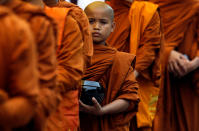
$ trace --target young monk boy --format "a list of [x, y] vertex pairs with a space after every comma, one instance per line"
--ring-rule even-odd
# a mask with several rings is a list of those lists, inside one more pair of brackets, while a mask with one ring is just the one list
[[135, 61], [135, 56], [123, 52], [119, 52], [115, 49], [108, 46], [105, 41], [114, 28], [114, 24], [113, 20], [114, 16], [114, 12], [110, 6], [103, 2], [94, 2], [86, 7], [85, 12], [86, 13], [90, 23], [90, 30], [92, 34], [94, 47], [94, 54], [92, 60], [91, 66], [87, 68], [83, 79], [100, 82], [105, 89], [105, 97], [101, 106], [96, 99], [92, 98], [94, 106], [90, 106], [85, 104], [80, 101], [80, 130], [83, 131], [129, 131], [130, 121], [137, 111], [138, 104], [139, 100], [137, 92], [138, 92], [138, 86], [133, 74]]
[[35, 44], [37, 52], [37, 67], [39, 74], [40, 95], [39, 96], [39, 104], [37, 112], [35, 116], [35, 120], [33, 125], [36, 130], [42, 130], [43, 126], [44, 126], [45, 120], [50, 114], [51, 112], [55, 110], [58, 104], [59, 100], [59, 96], [55, 93], [56, 81], [56, 51], [57, 35], [57, 31], [53, 24], [55, 24], [53, 20], [45, 14], [42, 8], [44, 5], [41, 0], [29, 0], [25, 1], [17, 0], [5, 0], [5, 1], [4, 5], [10, 9], [21, 18], [25, 20], [30, 24], [31, 30], [33, 32], [35, 40]]
[[34, 41], [33, 36], [27, 23], [19, 18], [6, 8], [0, 7], [0, 50], [0, 131], [10, 131], [17, 127], [27, 126], [28, 122], [31, 120], [35, 113], [37, 106], [37, 100], [39, 92], [38, 87], [38, 75], [36, 65], [36, 58], [35, 60], [36, 51], [34, 47]]

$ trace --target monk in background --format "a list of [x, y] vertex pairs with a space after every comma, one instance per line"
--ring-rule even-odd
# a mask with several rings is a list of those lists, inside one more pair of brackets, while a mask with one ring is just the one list
[[88, 29], [88, 21], [85, 16], [79, 8], [72, 4], [63, 2], [59, 3], [53, 3], [52, 0], [44, 0], [47, 6], [45, 6], [45, 12], [50, 16], [55, 19], [58, 24], [59, 30], [57, 57], [58, 63], [58, 78], [59, 86], [60, 90], [59, 91], [63, 99], [56, 112], [50, 116], [50, 118], [47, 123], [45, 130], [48, 131], [77, 131], [79, 126], [79, 95], [81, 88], [81, 80], [83, 76], [83, 72], [86, 66], [89, 65], [93, 50], [92, 42], [90, 33]]
[[95, 98], [92, 99], [94, 106], [90, 106], [85, 104], [80, 101], [80, 130], [83, 131], [129, 131], [130, 124], [130, 120], [134, 117], [137, 111], [139, 101], [138, 92], [138, 86], [134, 76], [134, 72], [135, 56], [133, 55], [122, 52], [120, 52], [106, 44], [106, 40], [109, 35], [114, 29], [114, 14], [113, 10], [110, 6], [103, 2], [94, 2], [86, 7], [85, 12], [86, 13], [90, 23], [90, 30], [92, 34], [93, 41], [94, 47], [94, 54], [92, 59], [91, 64], [86, 70], [84, 77], [85, 80], [96, 81], [100, 83], [103, 87], [105, 91], [105, 97], [101, 106]]
[[69, 14], [76, 20], [78, 24], [80, 29], [83, 42], [83, 50], [85, 62], [85, 66], [88, 66], [91, 62], [91, 58], [93, 54], [93, 47], [92, 38], [91, 34], [89, 30], [89, 22], [87, 17], [83, 10], [78, 6], [69, 2], [68, 2], [61, 0], [60, 0], [56, 6], [56, 7], [65, 8], [69, 9]]
[[36, 131], [38, 131], [43, 130], [45, 123], [46, 119], [57, 107], [60, 100], [60, 98], [59, 94], [55, 92], [55, 89], [57, 85], [56, 76], [56, 68], [57, 64], [56, 59], [56, 52], [57, 34], [57, 30], [54, 21], [49, 17], [45, 14], [43, 10], [44, 4], [41, 0], [29, 0], [25, 1], [17, 0], [6, 0], [5, 6], [9, 8], [21, 18], [27, 21], [30, 25], [32, 31], [34, 35], [37, 53], [37, 67], [39, 74], [39, 86], [40, 88], [39, 103], [36, 115], [35, 115], [34, 119], [30, 125], [30, 128], [35, 128]]
[[116, 48], [120, 51], [131, 53], [136, 55], [136, 63], [134, 73], [138, 82], [140, 88], [139, 92], [141, 101], [139, 105], [139, 109], [137, 115], [136, 113], [136, 117], [132, 121], [132, 125], [131, 130], [135, 131], [139, 130], [148, 131], [152, 130], [152, 125], [153, 121], [156, 111], [156, 106], [158, 98], [161, 77], [161, 68], [160, 61], [163, 54], [161, 50], [163, 45], [162, 40], [162, 33], [159, 14], [158, 9], [158, 5], [148, 2], [141, 2], [130, 0], [110, 0], [109, 3], [115, 12], [115, 19], [116, 27], [114, 31], [110, 36], [107, 41], [110, 45]]
[[198, 131], [199, 127], [199, 67], [199, 10], [199, 1], [195, 0], [149, 0], [152, 2], [159, 4], [161, 17], [163, 22], [165, 38], [165, 53], [164, 57], [165, 73], [164, 85], [160, 93], [160, 98], [158, 102], [158, 109], [155, 120], [154, 131]]
[[[26, 126], [33, 117], [37, 108], [38, 101], [37, 100], [39, 94], [38, 81], [38, 75], [36, 63], [36, 52], [34, 40], [33, 36], [27, 23], [16, 16], [9, 10], [7, 8], [0, 6], [0, 37], [1, 35], [0, 42], [0, 101], [0, 131], [10, 131], [23, 126]], [[5, 1], [0, 0], [0, 4], [3, 4]]]

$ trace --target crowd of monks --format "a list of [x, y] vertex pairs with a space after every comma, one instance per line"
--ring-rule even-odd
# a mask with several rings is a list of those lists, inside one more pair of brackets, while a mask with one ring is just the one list
[[[108, 0], [104, 2], [97, 1], [90, 4], [83, 10], [75, 4], [61, 0], [0, 0], [0, 131], [199, 131], [199, 0]], [[92, 99], [93, 105], [87, 105], [80, 100], [83, 80], [95, 81], [100, 83], [104, 89], [104, 97], [103, 101], [100, 105], [94, 96]]]

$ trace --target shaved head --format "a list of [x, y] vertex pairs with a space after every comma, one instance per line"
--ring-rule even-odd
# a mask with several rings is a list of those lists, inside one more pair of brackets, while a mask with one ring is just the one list
[[109, 15], [111, 20], [113, 21], [114, 19], [114, 12], [112, 8], [107, 4], [104, 2], [100, 1], [96, 1], [92, 3], [87, 6], [84, 11], [85, 11], [86, 14], [88, 14], [93, 10], [97, 8], [101, 8], [105, 10], [106, 10]]

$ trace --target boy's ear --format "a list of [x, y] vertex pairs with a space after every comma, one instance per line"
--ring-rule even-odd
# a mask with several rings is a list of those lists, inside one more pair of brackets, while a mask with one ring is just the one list
[[111, 27], [112, 25], [112, 29], [111, 32], [113, 32], [115, 28], [116, 24], [113, 20]]

